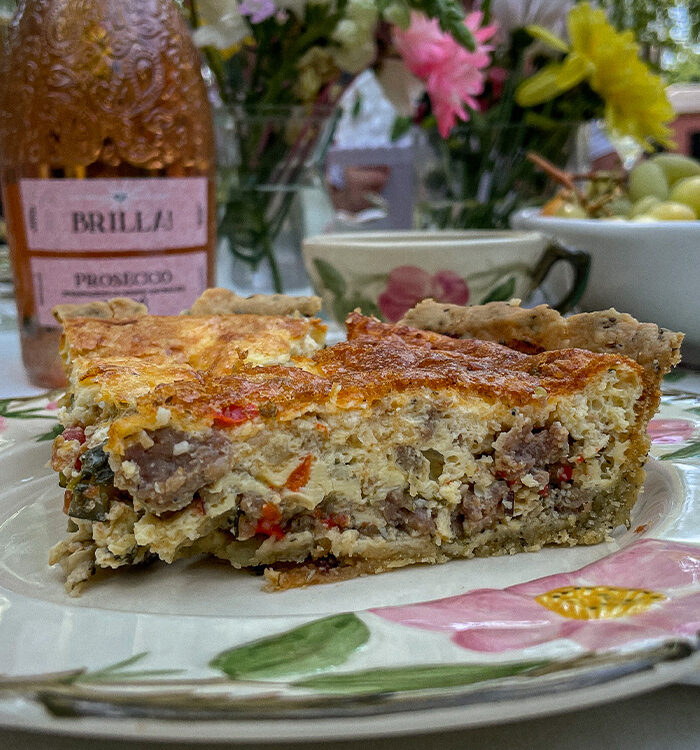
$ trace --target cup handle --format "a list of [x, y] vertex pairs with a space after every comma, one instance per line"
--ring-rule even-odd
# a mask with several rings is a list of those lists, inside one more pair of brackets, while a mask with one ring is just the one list
[[574, 276], [571, 288], [557, 303], [550, 305], [562, 314], [567, 312], [573, 308], [581, 298], [586, 287], [591, 267], [591, 258], [588, 252], [568, 249], [556, 241], [550, 241], [535, 269], [532, 276], [532, 290], [536, 289], [545, 279], [554, 265], [561, 260], [571, 265]]

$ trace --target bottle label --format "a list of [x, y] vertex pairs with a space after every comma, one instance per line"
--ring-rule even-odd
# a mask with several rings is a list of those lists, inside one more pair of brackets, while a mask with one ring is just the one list
[[181, 178], [81, 179], [24, 179], [19, 181], [28, 246], [30, 250], [61, 252], [78, 251], [149, 251], [204, 246], [207, 242], [207, 208], [208, 186], [206, 177]]
[[150, 313], [158, 315], [173, 315], [179, 313], [205, 290], [207, 285], [207, 253], [203, 250], [144, 256], [124, 256], [116, 258], [63, 257], [32, 256], [30, 261], [34, 287], [36, 311], [39, 324], [46, 326], [56, 326], [51, 309], [58, 304], [80, 304], [117, 297], [129, 297], [147, 305]]

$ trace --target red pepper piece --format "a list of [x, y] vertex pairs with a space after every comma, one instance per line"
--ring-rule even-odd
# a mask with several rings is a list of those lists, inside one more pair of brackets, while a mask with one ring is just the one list
[[313, 459], [312, 455], [310, 454], [303, 458], [298, 466], [291, 472], [286, 481], [284, 487], [292, 491], [297, 491], [306, 485], [309, 480]]
[[80, 444], [84, 443], [86, 439], [83, 426], [72, 426], [64, 429], [61, 435], [66, 441], [73, 440], [77, 440]]
[[220, 427], [230, 427], [240, 425], [255, 418], [259, 415], [258, 407], [254, 404], [236, 405], [238, 404], [231, 404], [226, 406], [219, 412], [213, 415], [213, 425]]
[[560, 483], [563, 482], [571, 482], [573, 475], [573, 468], [568, 465], [563, 465], [559, 467], [557, 474], [557, 479]]
[[282, 516], [281, 512], [277, 506], [271, 503], [264, 503], [261, 509], [261, 514], [262, 518], [271, 521], [279, 521]]
[[279, 522], [281, 518], [281, 513], [278, 507], [270, 503], [265, 503], [262, 507], [261, 512], [261, 516], [256, 525], [255, 533], [274, 537], [281, 540], [285, 535], [285, 531], [282, 528]]
[[349, 523], [349, 518], [347, 514], [343, 513], [339, 513], [335, 514], [331, 514], [327, 517], [320, 520], [328, 529], [337, 528], [341, 530], [341, 531], [348, 527]]

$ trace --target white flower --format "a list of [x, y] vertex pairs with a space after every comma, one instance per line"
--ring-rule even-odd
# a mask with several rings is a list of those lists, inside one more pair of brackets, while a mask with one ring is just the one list
[[333, 33], [333, 39], [348, 49], [357, 43], [361, 43], [366, 35], [363, 30], [352, 20], [343, 19], [337, 25]]
[[403, 2], [392, 2], [382, 13], [383, 19], [389, 23], [402, 29], [407, 29], [410, 24], [410, 8]]
[[341, 70], [354, 74], [361, 72], [369, 66], [373, 61], [376, 55], [376, 46], [372, 38], [358, 44], [348, 47], [341, 47], [332, 50], [333, 57], [336, 63]]
[[503, 42], [517, 29], [529, 25], [539, 25], [549, 30], [559, 37], [566, 37], [566, 18], [569, 11], [574, 4], [573, 0], [492, 0], [490, 7], [491, 11], [491, 19], [499, 24], [498, 39]]
[[348, 0], [345, 11], [345, 15], [354, 21], [359, 25], [366, 28], [373, 28], [377, 20], [378, 14], [376, 4], [374, 0]]
[[197, 9], [203, 25], [193, 33], [193, 39], [196, 45], [200, 47], [210, 46], [223, 50], [234, 46], [250, 35], [251, 31], [248, 23], [244, 17], [240, 14], [237, 0], [198, 0]]
[[345, 10], [346, 17], [338, 23], [332, 35], [333, 40], [339, 43], [341, 47], [332, 49], [333, 56], [339, 68], [350, 73], [359, 73], [375, 60], [376, 54], [376, 47], [374, 37], [375, 26], [378, 20], [378, 14], [374, 0], [349, 0]]

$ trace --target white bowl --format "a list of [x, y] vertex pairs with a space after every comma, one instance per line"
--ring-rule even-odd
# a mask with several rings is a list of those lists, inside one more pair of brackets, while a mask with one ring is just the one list
[[588, 285], [579, 305], [584, 311], [614, 307], [619, 311], [629, 313], [641, 321], [654, 323], [687, 334], [682, 348], [684, 364], [700, 365], [700, 221], [658, 222], [630, 222], [587, 219], [565, 219], [541, 216], [538, 208], [520, 210], [512, 219], [514, 228], [534, 230], [553, 237], [568, 247], [587, 251], [591, 255], [592, 263]]

